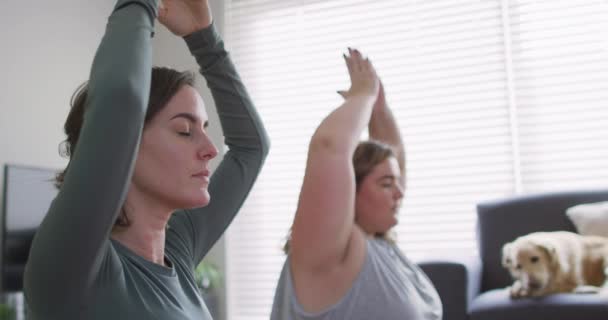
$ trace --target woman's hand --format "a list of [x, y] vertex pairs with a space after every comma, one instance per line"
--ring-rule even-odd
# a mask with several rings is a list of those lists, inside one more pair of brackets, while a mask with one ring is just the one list
[[212, 16], [208, 0], [161, 0], [161, 3], [159, 7], [158, 20], [174, 34], [181, 37], [185, 36], [209, 26], [212, 21]]
[[348, 91], [338, 91], [339, 94], [345, 99], [355, 96], [372, 96], [375, 98], [378, 94], [380, 86], [380, 82], [376, 73], [375, 69], [369, 59], [363, 57], [358, 50], [349, 48], [349, 55], [344, 55], [344, 57], [348, 70], [351, 81], [351, 86]]

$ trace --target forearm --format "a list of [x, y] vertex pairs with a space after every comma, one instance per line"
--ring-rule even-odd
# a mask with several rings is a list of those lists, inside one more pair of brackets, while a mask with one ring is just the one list
[[385, 106], [384, 108], [373, 112], [369, 124], [369, 134], [371, 139], [380, 141], [392, 146], [399, 164], [403, 177], [405, 170], [405, 149], [402, 137], [396, 120], [393, 114], [389, 108]]
[[251, 99], [214, 26], [212, 26], [185, 37], [188, 46], [195, 57], [214, 99], [225, 139], [225, 144], [230, 148], [213, 174], [209, 188], [212, 199], [207, 207], [195, 209], [189, 216], [193, 225], [194, 261], [200, 260], [223, 233], [243, 204], [259, 173], [269, 150], [269, 138]]
[[366, 95], [356, 95], [358, 96], [349, 97], [340, 107], [335, 110], [323, 120], [315, 132], [311, 140], [310, 147], [310, 152], [316, 152], [316, 151], [337, 153], [349, 155], [353, 153], [359, 141], [361, 134], [368, 124], [371, 115], [374, 97]]
[[250, 97], [228, 53], [224, 48], [224, 44], [213, 24], [207, 28], [185, 37], [186, 42], [200, 67], [200, 72], [204, 77], [211, 92], [217, 109], [225, 139], [226, 145], [232, 149], [245, 149], [249, 151], [257, 150], [264, 156], [269, 150], [269, 140], [266, 131]]

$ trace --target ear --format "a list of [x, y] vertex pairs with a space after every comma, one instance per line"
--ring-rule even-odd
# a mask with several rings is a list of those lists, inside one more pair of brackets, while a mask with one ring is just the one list
[[537, 240], [533, 243], [541, 249], [545, 251], [549, 255], [550, 262], [553, 266], [557, 266], [559, 269], [565, 273], [569, 272], [569, 267], [568, 260], [565, 254], [559, 247], [557, 243], [548, 239], [542, 240]]
[[510, 243], [506, 243], [508, 244], [504, 244], [502, 248], [502, 266], [506, 268], [508, 268], [512, 265], [511, 256], [512, 244]]

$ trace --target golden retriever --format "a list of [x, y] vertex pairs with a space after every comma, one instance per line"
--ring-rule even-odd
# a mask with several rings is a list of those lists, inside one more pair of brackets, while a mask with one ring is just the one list
[[509, 271], [515, 281], [510, 288], [511, 298], [532, 297], [537, 297], [555, 293], [576, 292], [580, 293], [599, 292], [601, 286], [606, 287], [608, 267], [608, 238], [593, 236], [583, 236], [571, 232], [560, 231], [556, 232], [538, 232], [517, 238], [512, 242], [505, 244], [502, 249], [502, 263]]

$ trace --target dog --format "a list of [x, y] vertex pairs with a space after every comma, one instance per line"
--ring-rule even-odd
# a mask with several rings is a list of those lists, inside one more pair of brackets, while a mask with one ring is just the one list
[[539, 297], [551, 294], [572, 292], [577, 293], [608, 292], [607, 278], [608, 270], [608, 238], [593, 236], [582, 236], [575, 233], [563, 231], [555, 232], [536, 232], [518, 238], [511, 242], [504, 245], [502, 249], [502, 264], [510, 273], [515, 282], [510, 287], [510, 294], [511, 298]]

